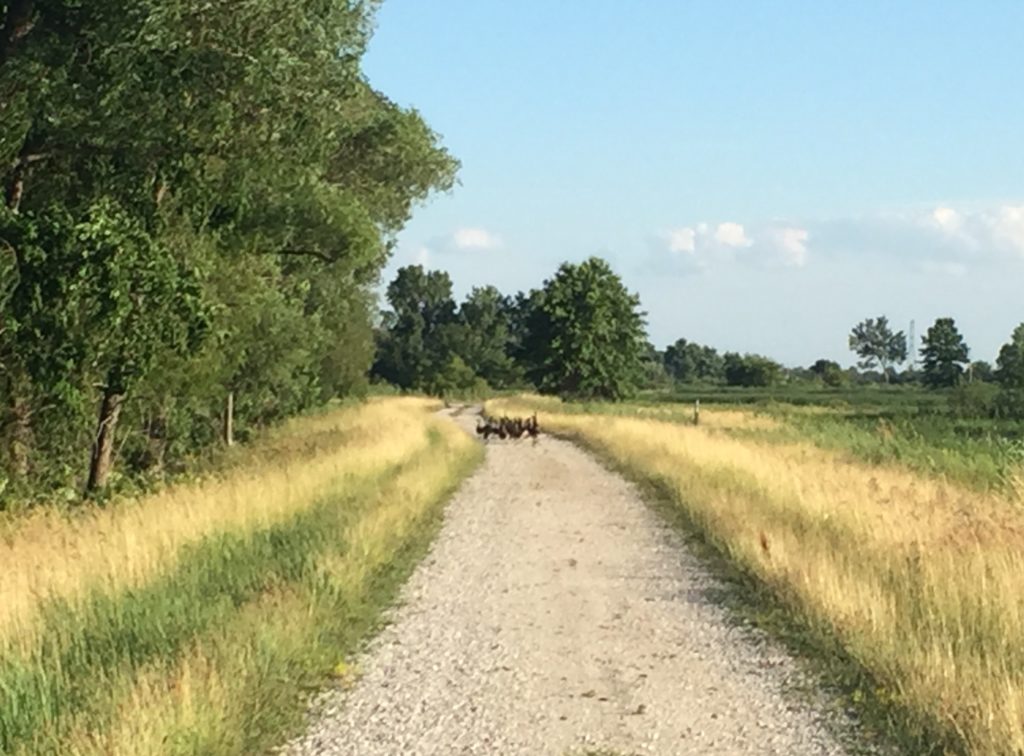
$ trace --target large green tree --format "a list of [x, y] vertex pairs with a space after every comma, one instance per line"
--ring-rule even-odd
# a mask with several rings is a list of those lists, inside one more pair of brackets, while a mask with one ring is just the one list
[[494, 286], [475, 287], [460, 305], [458, 314], [459, 334], [455, 349], [468, 367], [478, 376], [494, 387], [505, 387], [515, 384], [519, 376], [519, 372], [509, 354], [509, 344], [511, 337], [511, 327], [509, 319], [509, 309], [505, 299]]
[[850, 350], [855, 352], [860, 357], [859, 366], [863, 369], [880, 368], [884, 382], [889, 382], [891, 366], [905, 361], [907, 357], [907, 346], [905, 334], [901, 331], [893, 331], [884, 315], [877, 318], [867, 318], [852, 329], [848, 342]]
[[452, 284], [449, 275], [442, 271], [427, 271], [420, 265], [402, 267], [387, 288], [387, 299], [392, 309], [385, 317], [384, 327], [380, 334], [374, 371], [377, 376], [402, 388], [425, 390], [435, 385], [439, 376], [450, 364], [456, 353], [455, 347], [458, 339], [456, 308], [452, 295]]
[[127, 422], [127, 448], [135, 435], [182, 433], [198, 441], [230, 393], [243, 420], [266, 422], [336, 392], [352, 390], [370, 362], [370, 290], [398, 231], [414, 205], [432, 191], [451, 187], [457, 165], [416, 111], [398, 107], [368, 85], [359, 66], [372, 26], [373, 2], [295, 3], [261, 0], [239, 4], [196, 3], [185, 0], [17, 0], [0, 5], [0, 267], [0, 399], [4, 400], [2, 467], [17, 480], [40, 479], [47, 466], [64, 482], [83, 445], [93, 448], [88, 483], [99, 489], [109, 474], [114, 433]]
[[666, 370], [676, 380], [684, 383], [696, 381], [719, 381], [723, 378], [724, 364], [722, 356], [712, 347], [701, 345], [681, 338], [665, 349], [664, 360]]
[[531, 350], [534, 356], [531, 372], [540, 391], [570, 397], [594, 398], [619, 400], [633, 393], [641, 377], [646, 341], [643, 315], [638, 296], [629, 291], [604, 259], [593, 257], [579, 264], [564, 263], [553, 278], [545, 282], [542, 295], [531, 319], [530, 332]]
[[938, 318], [922, 338], [921, 356], [922, 360], [922, 380], [925, 385], [933, 388], [952, 387], [960, 382], [964, 373], [964, 366], [969, 360], [969, 349], [963, 337], [957, 328], [953, 318]]

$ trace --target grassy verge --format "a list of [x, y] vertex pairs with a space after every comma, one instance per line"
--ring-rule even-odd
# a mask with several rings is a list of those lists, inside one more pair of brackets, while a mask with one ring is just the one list
[[[391, 399], [381, 404], [345, 410], [361, 421], [376, 419], [345, 442], [323, 450], [322, 456], [362, 458], [364, 474], [348, 469], [340, 475], [316, 475], [317, 485], [302, 485], [303, 469], [299, 457], [288, 461], [297, 495], [291, 507], [268, 518], [259, 505], [259, 484], [253, 490], [249, 519], [214, 521], [207, 531], [180, 542], [172, 558], [161, 559], [137, 580], [97, 583], [61, 594], [61, 581], [33, 610], [30, 639], [8, 644], [0, 659], [0, 753], [254, 753], [277, 743], [302, 713], [302, 693], [323, 682], [375, 625], [378, 615], [431, 539], [446, 495], [480, 458], [477, 446], [454, 427], [432, 420], [421, 406]], [[271, 463], [252, 477], [271, 479], [279, 472]], [[330, 466], [314, 452], [308, 463]], [[268, 485], [264, 495], [280, 495], [281, 489]], [[139, 503], [139, 517], [153, 504]]]
[[[796, 404], [787, 399], [773, 399], [754, 390], [720, 390], [720, 394], [711, 394], [712, 402], [702, 398], [701, 422], [705, 427], [757, 442], [780, 444], [812, 443], [824, 449], [841, 452], [854, 459], [874, 465], [895, 465], [936, 478], [946, 478], [980, 491], [1003, 492], [1024, 491], [1024, 429], [1019, 421], [957, 418], [950, 414], [946, 395], [905, 389], [867, 391], [850, 395], [860, 397], [855, 405], [839, 399], [823, 404], [810, 404], [812, 398], [827, 402], [823, 391], [804, 396], [808, 403]], [[617, 404], [586, 402], [564, 405], [555, 400], [532, 396], [530, 406], [560, 413], [642, 417], [686, 424], [694, 422], [694, 404], [677, 401], [679, 394], [670, 395], [676, 399], [662, 403], [649, 399]]]
[[[835, 661], [837, 674], [851, 674], [849, 686], [873, 724], [892, 727], [906, 753], [953, 753], [1018, 754], [1024, 751], [1024, 655], [1020, 646], [1024, 620], [1019, 597], [1024, 586], [1024, 513], [1019, 499], [969, 489], [893, 467], [876, 467], [836, 455], [809, 444], [765, 444], [719, 432], [712, 423], [697, 428], [663, 420], [557, 411], [550, 403], [541, 403], [541, 426], [575, 437], [637, 479], [659, 491], [669, 506], [730, 563], [750, 590], [764, 591], [783, 611], [794, 644], [808, 643]], [[490, 411], [522, 414], [539, 407], [534, 401], [496, 403]]]

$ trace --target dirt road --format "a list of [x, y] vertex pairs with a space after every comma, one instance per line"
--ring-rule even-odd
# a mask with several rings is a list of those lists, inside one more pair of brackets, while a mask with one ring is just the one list
[[[831, 754], [844, 752], [810, 705], [782, 690], [798, 674], [791, 660], [771, 643], [731, 624], [708, 594], [714, 583], [700, 564], [644, 505], [634, 488], [569, 443], [543, 436], [538, 442], [490, 442], [486, 462], [450, 502], [444, 527], [431, 553], [408, 584], [390, 625], [371, 645], [360, 664], [362, 676], [352, 691], [332, 691], [319, 701], [306, 734], [288, 746], [287, 753], [392, 756], [411, 754], [708, 754]], [[469, 426], [474, 419], [466, 413], [455, 420]]]

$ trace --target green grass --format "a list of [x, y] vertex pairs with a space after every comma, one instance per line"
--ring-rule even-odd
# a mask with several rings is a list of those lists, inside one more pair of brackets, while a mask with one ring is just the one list
[[[943, 476], [978, 490], [1011, 490], [1019, 487], [1024, 473], [1024, 423], [1016, 420], [960, 417], [952, 409], [950, 392], [932, 391], [915, 387], [879, 386], [834, 389], [803, 386], [756, 389], [716, 386], [683, 386], [674, 391], [645, 393], [633, 401], [620, 403], [575, 402], [558, 405], [558, 411], [576, 414], [601, 414], [621, 416], [656, 416], [672, 422], [692, 422], [696, 399], [708, 410], [729, 409], [752, 411], [781, 421], [777, 428], [738, 428], [727, 431], [737, 436], [766, 442], [789, 443], [808, 441], [820, 447], [845, 453], [870, 464], [895, 464], [932, 476]], [[547, 400], [540, 400], [537, 407], [544, 410]]]
[[783, 442], [809, 441], [821, 447], [844, 452], [871, 464], [896, 464], [933, 476], [944, 476], [979, 490], [1008, 490], [1015, 486], [1024, 464], [1024, 441], [1020, 422], [960, 419], [947, 414], [886, 413], [879, 411], [804, 413], [774, 407], [767, 411], [784, 422], [778, 430], [736, 430], [736, 434]]
[[[116, 719], [119, 704], [144, 669], [171, 673], [180, 657], [197, 648], [210, 648], [211, 657], [236, 658], [241, 652], [249, 679], [236, 691], [229, 708], [199, 727], [183, 727], [165, 744], [167, 753], [254, 753], [275, 744], [302, 713], [301, 692], [323, 681], [335, 664], [367, 634], [433, 536], [447, 491], [426, 507], [426, 513], [384, 563], [373, 568], [364, 592], [338, 588], [319, 574], [318, 561], [331, 554], [343, 555], [352, 547], [341, 536], [405, 467], [435, 458], [442, 442], [433, 434], [430, 446], [418, 456], [355, 486], [341, 481], [334, 493], [283, 523], [245, 535], [221, 534], [185, 548], [173, 570], [142, 587], [113, 594], [98, 589], [82, 604], [51, 603], [45, 608], [42, 639], [29, 657], [10, 652], [0, 664], [0, 753], [65, 753], [85, 722], [90, 732], [104, 731]], [[264, 596], [284, 591], [298, 599], [305, 621], [269, 640], [257, 621], [239, 619]], [[465, 458], [457, 463], [452, 486], [466, 474], [476, 459]]]

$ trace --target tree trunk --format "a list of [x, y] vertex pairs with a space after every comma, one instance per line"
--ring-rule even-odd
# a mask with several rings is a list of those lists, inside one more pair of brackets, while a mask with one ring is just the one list
[[115, 431], [124, 400], [124, 394], [108, 387], [104, 392], [100, 408], [97, 429], [92, 451], [89, 476], [86, 491], [93, 492], [105, 488], [112, 467]]
[[18, 213], [24, 192], [24, 168], [20, 163], [14, 170], [5, 190], [5, 204], [12, 212]]
[[11, 398], [10, 413], [11, 411], [9, 457], [12, 478], [24, 480], [30, 474], [30, 452], [32, 444], [31, 424], [30, 420], [31, 412], [28, 402], [18, 393], [14, 393]]
[[13, 358], [8, 367], [8, 380], [5, 387], [7, 395], [7, 416], [4, 425], [5, 440], [7, 448], [9, 475], [16, 480], [24, 480], [31, 473], [31, 452], [33, 445], [32, 420], [33, 409], [28, 388], [28, 379]]
[[223, 440], [225, 445], [229, 447], [233, 445], [233, 425], [234, 403], [234, 396], [233, 392], [228, 392], [226, 400], [223, 422]]
[[147, 443], [147, 450], [145, 464], [147, 472], [162, 475], [163, 471], [167, 440], [167, 421], [165, 412], [162, 408], [156, 415], [150, 418], [146, 425]]

